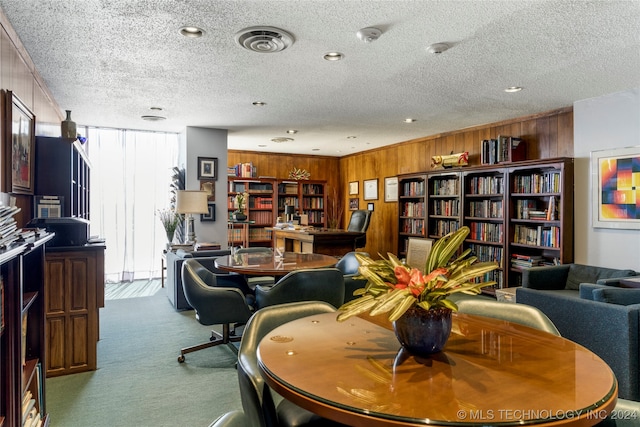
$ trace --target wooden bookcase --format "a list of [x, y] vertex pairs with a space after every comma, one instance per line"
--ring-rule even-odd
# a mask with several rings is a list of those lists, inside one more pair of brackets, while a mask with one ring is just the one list
[[[527, 262], [551, 264], [555, 262], [564, 264], [573, 262], [573, 158], [556, 158], [551, 159], [524, 161], [498, 165], [488, 165], [431, 171], [421, 174], [399, 175], [398, 253], [400, 257], [406, 256], [406, 242], [409, 237], [427, 237], [436, 239], [462, 225], [468, 226], [471, 232], [464, 244], [464, 248], [471, 248], [481, 261], [497, 261], [500, 268], [488, 274], [483, 280], [496, 280], [496, 288], [519, 286], [523, 266], [512, 266], [512, 258], [520, 258], [525, 267]], [[426, 182], [426, 196], [410, 190]], [[426, 210], [420, 211], [421, 203], [426, 203]]]
[[427, 183], [425, 174], [411, 174], [398, 176], [398, 207], [399, 227], [398, 250], [397, 255], [401, 258], [406, 257], [409, 238], [414, 237], [426, 237], [426, 207]]
[[237, 194], [246, 192], [249, 196], [245, 208], [245, 212], [248, 220], [253, 223], [246, 225], [229, 223], [228, 235], [229, 244], [236, 246], [243, 244], [243, 227], [248, 227], [248, 242], [249, 246], [270, 246], [272, 238], [271, 231], [265, 229], [271, 227], [275, 224], [276, 216], [276, 198], [275, 189], [276, 183], [274, 179], [256, 178], [243, 178], [229, 177], [228, 207], [229, 219], [235, 209], [234, 200]]
[[[2, 294], [2, 327], [0, 331], [0, 359], [2, 363], [0, 370], [0, 427], [22, 426], [26, 417], [22, 414], [28, 415], [27, 407], [31, 407], [43, 421], [42, 426], [49, 426], [49, 419], [46, 409], [45, 376], [42, 368], [46, 364], [45, 343], [44, 306], [43, 297], [45, 243], [51, 239], [54, 235], [44, 235], [33, 242], [14, 245], [9, 249], [0, 252], [0, 271]], [[23, 399], [26, 404], [23, 408]]]
[[285, 222], [285, 206], [293, 206], [295, 211], [299, 214], [304, 214], [308, 215], [308, 221], [310, 226], [322, 228], [326, 227], [326, 208], [327, 204], [326, 181], [310, 180], [301, 181], [287, 180], [279, 180], [277, 186], [277, 216], [280, 216]]

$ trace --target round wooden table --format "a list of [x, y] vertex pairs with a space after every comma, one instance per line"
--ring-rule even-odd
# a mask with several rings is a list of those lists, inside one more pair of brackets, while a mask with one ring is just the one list
[[503, 426], [542, 425], [563, 425], [592, 426], [603, 420], [615, 406], [617, 395], [617, 380], [608, 365], [596, 355], [578, 344], [542, 331], [501, 320], [462, 314], [454, 314], [453, 331], [443, 351], [428, 358], [416, 358], [402, 350], [388, 322], [372, 323], [367, 315], [337, 322], [335, 313], [327, 313], [296, 320], [274, 329], [259, 343], [258, 354], [259, 365], [266, 382], [281, 395], [302, 407], [329, 419], [353, 426], [442, 426], [499, 425]]
[[332, 256], [312, 253], [301, 253], [285, 252], [282, 257], [278, 257], [272, 254], [256, 252], [258, 253], [243, 253], [216, 258], [215, 263], [216, 267], [222, 270], [247, 275], [252, 275], [283, 276], [292, 271], [304, 269], [334, 267], [338, 259]]

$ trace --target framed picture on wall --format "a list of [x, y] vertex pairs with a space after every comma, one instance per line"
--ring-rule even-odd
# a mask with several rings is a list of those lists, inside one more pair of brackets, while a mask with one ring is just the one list
[[349, 195], [358, 195], [359, 191], [359, 181], [349, 182]]
[[359, 208], [359, 199], [357, 198], [350, 198], [349, 201], [349, 209], [353, 211], [354, 210], [358, 210]]
[[198, 174], [197, 179], [202, 180], [206, 179], [211, 180], [217, 180], [217, 166], [218, 158], [198, 157]]
[[365, 180], [364, 183], [364, 200], [377, 200], [378, 198], [378, 179], [371, 179], [369, 180]]
[[386, 177], [384, 180], [385, 187], [384, 202], [394, 202], [398, 200], [398, 177]]
[[4, 166], [4, 175], [7, 191], [20, 194], [34, 194], [34, 169], [35, 147], [35, 116], [19, 98], [9, 90], [5, 92], [5, 106], [6, 116], [3, 123], [10, 137], [4, 141], [3, 155], [6, 159]]
[[592, 227], [597, 228], [640, 229], [640, 146], [633, 147], [596, 151], [591, 152], [592, 196]]
[[210, 202], [206, 205], [208, 205], [208, 212], [205, 214], [201, 214], [200, 220], [203, 221], [215, 221], [215, 203], [210, 203]]
[[200, 180], [200, 191], [205, 191], [207, 194], [207, 200], [211, 202], [215, 201], [215, 182], [211, 180]]

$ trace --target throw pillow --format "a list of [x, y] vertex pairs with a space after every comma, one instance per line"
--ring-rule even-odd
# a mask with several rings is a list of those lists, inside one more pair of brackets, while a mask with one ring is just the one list
[[640, 289], [618, 288], [599, 288], [593, 290], [593, 300], [596, 301], [620, 305], [625, 305], [640, 304]]
[[596, 283], [600, 279], [623, 277], [633, 275], [634, 272], [630, 270], [622, 270], [607, 268], [577, 264], [571, 264], [570, 266], [565, 289], [578, 290], [580, 283]]

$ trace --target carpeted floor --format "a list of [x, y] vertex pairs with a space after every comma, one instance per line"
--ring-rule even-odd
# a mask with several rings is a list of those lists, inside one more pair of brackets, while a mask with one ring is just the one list
[[100, 313], [100, 340], [98, 344], [98, 370], [90, 372], [51, 378], [46, 381], [46, 403], [52, 427], [146, 427], [177, 426], [206, 427], [218, 416], [230, 410], [242, 409], [235, 365], [236, 356], [225, 344], [186, 355], [186, 363], [177, 363], [180, 348], [205, 341], [209, 338], [211, 328], [201, 325], [195, 320], [193, 311], [174, 312], [163, 291], [152, 296], [124, 299], [108, 300]]
[[119, 299], [152, 296], [161, 290], [161, 279], [150, 279], [148, 280], [137, 280], [130, 282], [106, 283], [105, 286], [105, 300]]

